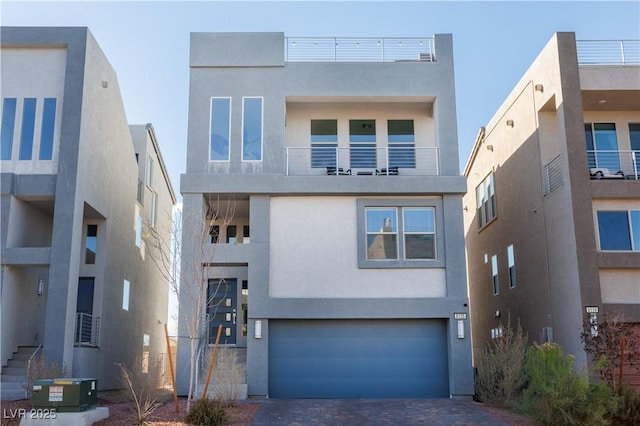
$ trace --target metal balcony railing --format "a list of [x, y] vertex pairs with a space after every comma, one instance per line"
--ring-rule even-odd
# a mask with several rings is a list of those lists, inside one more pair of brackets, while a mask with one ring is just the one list
[[576, 42], [577, 46], [578, 64], [582, 65], [640, 65], [640, 40], [591, 40], [585, 41], [579, 40]]
[[410, 61], [435, 62], [434, 38], [313, 38], [303, 37], [295, 38], [287, 37], [285, 41], [285, 61], [290, 62], [405, 62]]
[[622, 150], [587, 150], [587, 158], [590, 175], [594, 178], [613, 178], [638, 179], [640, 174], [640, 151]]
[[440, 175], [439, 150], [435, 147], [411, 147], [405, 146], [389, 147], [361, 146], [354, 147], [286, 147], [286, 175], [326, 175], [329, 170], [335, 170], [335, 174], [345, 175], [369, 174], [431, 176]]
[[75, 338], [74, 342], [76, 346], [86, 346], [99, 347], [100, 317], [83, 313], [77, 313], [76, 323]]

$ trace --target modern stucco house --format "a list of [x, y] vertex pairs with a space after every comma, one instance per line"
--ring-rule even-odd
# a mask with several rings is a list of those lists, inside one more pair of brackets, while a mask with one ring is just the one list
[[171, 219], [171, 209], [176, 200], [151, 125], [128, 126], [116, 74], [88, 28], [45, 28], [3, 27], [1, 31], [1, 150], [2, 343], [2, 398], [24, 397], [27, 359], [32, 356], [45, 356], [47, 364], [55, 362], [75, 377], [96, 377], [100, 389], [122, 387], [117, 362], [144, 373], [166, 352], [163, 325], [167, 319], [168, 285], [151, 261], [143, 240], [144, 228]]
[[[221, 343], [236, 353], [246, 369], [245, 386], [250, 397], [469, 397], [474, 393], [463, 236], [462, 198], [467, 186], [459, 172], [452, 39], [451, 34], [417, 39], [381, 39], [289, 38], [280, 33], [191, 33], [187, 167], [180, 184], [184, 204], [183, 231], [208, 226], [209, 235], [193, 246], [194, 234], [183, 234], [182, 275], [187, 261], [198, 258], [208, 284], [205, 332], [199, 337], [205, 348], [215, 342], [217, 326], [223, 325]], [[194, 282], [183, 276], [181, 293], [177, 373], [180, 393], [187, 393], [190, 346], [186, 319], [196, 308], [186, 289]], [[209, 354], [203, 351], [198, 365], [206, 365]]]
[[476, 357], [489, 339], [500, 335], [500, 328], [510, 314], [513, 326], [518, 319], [532, 342], [556, 341], [569, 353], [575, 355], [576, 367], [583, 368], [588, 364], [580, 338], [583, 318], [588, 314], [596, 320], [605, 313], [624, 314], [624, 319], [640, 328], [640, 181], [638, 177], [640, 162], [640, 45], [637, 41], [576, 41], [574, 33], [557, 33], [549, 41], [487, 125], [480, 130], [464, 173], [468, 180], [468, 190], [464, 198], [465, 228], [474, 352]]

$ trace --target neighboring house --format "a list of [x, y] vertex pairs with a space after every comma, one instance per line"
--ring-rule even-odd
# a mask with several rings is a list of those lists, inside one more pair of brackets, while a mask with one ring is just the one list
[[175, 196], [163, 164], [152, 126], [128, 126], [116, 75], [88, 28], [41, 28], [3, 27], [1, 31], [1, 152], [2, 342], [2, 398], [24, 397], [27, 359], [34, 354], [65, 368], [73, 377], [96, 377], [99, 389], [120, 388], [122, 384], [117, 363], [121, 363], [138, 372], [151, 371], [166, 352], [163, 324], [167, 321], [168, 285], [151, 261], [142, 240], [145, 222], [169, 220]]
[[640, 162], [640, 54], [638, 41], [576, 41], [574, 33], [557, 33], [551, 39], [487, 125], [481, 129], [464, 172], [468, 180], [467, 193], [464, 199], [466, 240], [474, 354], [476, 359], [488, 341], [500, 334], [509, 317], [513, 327], [519, 320], [530, 341], [559, 343], [566, 353], [575, 355], [576, 368], [583, 369], [588, 362], [580, 337], [583, 318], [589, 314], [596, 319], [606, 313], [623, 314], [625, 319], [640, 329], [640, 181], [638, 177]]
[[[285, 38], [283, 33], [192, 33], [191, 38], [187, 171], [181, 183], [184, 205], [181, 294], [177, 373], [180, 393], [187, 393], [190, 351], [186, 318], [196, 308], [188, 293], [185, 263], [201, 255], [210, 291], [204, 344], [213, 345], [219, 324], [223, 326], [221, 343], [237, 353], [246, 370], [246, 393], [251, 396], [286, 397], [469, 397], [474, 394], [464, 252], [462, 198], [467, 186], [459, 171], [452, 41], [451, 34], [419, 39], [325, 39]], [[210, 221], [210, 238], [194, 248], [185, 230], [198, 229]], [[198, 365], [207, 365], [209, 355], [200, 355]], [[199, 373], [201, 389], [206, 370]]]

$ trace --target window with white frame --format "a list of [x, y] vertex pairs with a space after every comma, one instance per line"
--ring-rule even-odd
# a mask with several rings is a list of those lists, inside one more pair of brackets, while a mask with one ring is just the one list
[[230, 157], [229, 153], [231, 121], [231, 98], [225, 97], [215, 98], [211, 98], [210, 111], [210, 140], [209, 161], [229, 161]]
[[145, 184], [150, 187], [152, 186], [153, 170], [153, 160], [150, 155], [149, 157], [148, 155], [147, 161], [145, 179]]
[[491, 258], [492, 276], [492, 280], [493, 294], [495, 295], [499, 294], [499, 283], [498, 266], [498, 262], [497, 255], [493, 255]]
[[441, 218], [438, 213], [441, 203], [436, 200], [404, 200], [398, 203], [391, 200], [358, 200], [359, 216], [359, 266], [364, 268], [389, 267], [434, 267], [444, 265], [444, 254], [442, 249], [437, 243], [437, 228], [442, 229]]
[[620, 211], [597, 211], [598, 232], [601, 251], [640, 251], [640, 210]]
[[388, 155], [389, 167], [412, 168], [416, 168], [415, 149], [415, 143], [414, 120], [388, 120], [387, 125], [388, 129]]
[[157, 203], [158, 195], [156, 192], [152, 192], [151, 206], [151, 210], [150, 215], [151, 213], [151, 226], [155, 228], [157, 221]]
[[130, 288], [130, 283], [126, 278], [123, 282], [122, 304], [122, 309], [126, 311], [129, 311]]
[[338, 141], [337, 130], [337, 120], [333, 119], [313, 119], [311, 123], [311, 168], [337, 167], [337, 146]]
[[477, 186], [476, 191], [477, 211], [479, 228], [481, 228], [493, 220], [497, 216], [495, 191], [493, 173], [491, 173], [483, 180], [481, 184]]
[[613, 173], [620, 170], [620, 161], [618, 149], [617, 133], [615, 123], [585, 123], [585, 134], [588, 162], [589, 168], [605, 168]]
[[350, 168], [364, 168], [375, 169], [377, 165], [376, 152], [376, 131], [375, 120], [349, 120], [350, 164]]
[[516, 275], [515, 262], [514, 249], [513, 245], [509, 245], [507, 248], [508, 267], [509, 271], [509, 282], [510, 288], [514, 288], [516, 285]]
[[242, 161], [262, 161], [263, 127], [263, 97], [245, 97], [243, 100], [243, 122], [242, 127], [243, 131], [242, 138]]

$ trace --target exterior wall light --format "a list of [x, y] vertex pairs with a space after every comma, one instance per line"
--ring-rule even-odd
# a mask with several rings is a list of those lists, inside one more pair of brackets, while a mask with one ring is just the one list
[[514, 125], [514, 121], [510, 119], [506, 121], [507, 126], [512, 127], [513, 129]]
[[544, 88], [542, 84], [536, 84], [534, 87], [535, 91], [540, 92], [542, 93], [544, 90]]
[[598, 331], [597, 316], [599, 311], [599, 307], [597, 306], [586, 306], [585, 309], [587, 313], [589, 316], [589, 321], [591, 328], [591, 334], [594, 338], [598, 336]]
[[45, 280], [42, 278], [41, 277], [38, 281], [38, 283], [37, 294], [40, 295], [44, 294]]
[[495, 147], [491, 144], [488, 144], [486, 147], [487, 150], [493, 152], [494, 148]]
[[260, 320], [256, 320], [255, 323], [254, 334], [254, 338], [257, 339], [261, 339], [262, 337], [262, 321]]

